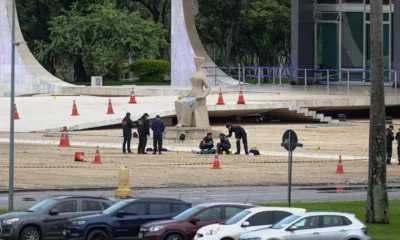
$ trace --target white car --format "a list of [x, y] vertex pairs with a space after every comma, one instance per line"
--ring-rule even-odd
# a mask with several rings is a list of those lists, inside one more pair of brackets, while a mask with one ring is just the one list
[[256, 230], [270, 226], [284, 218], [293, 214], [298, 214], [303, 213], [307, 210], [300, 208], [292, 208], [270, 207], [256, 207], [247, 209], [240, 212], [233, 216], [229, 219], [223, 222], [218, 224], [214, 224], [203, 227], [197, 231], [197, 233], [194, 239], [197, 240], [218, 240], [222, 239], [227, 240], [238, 240], [241, 234]]
[[269, 228], [259, 230], [244, 234], [240, 236], [240, 240], [372, 240], [367, 234], [367, 227], [360, 221], [356, 218], [354, 214], [333, 212], [309, 212], [307, 213], [291, 215]]

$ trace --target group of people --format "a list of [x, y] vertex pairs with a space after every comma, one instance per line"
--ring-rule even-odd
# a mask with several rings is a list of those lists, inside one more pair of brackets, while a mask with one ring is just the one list
[[[228, 136], [223, 133], [219, 134], [220, 142], [216, 145], [218, 153], [226, 152], [230, 152], [231, 146], [230, 142], [228, 138], [232, 137], [233, 132], [235, 134], [237, 151], [233, 154], [239, 155], [237, 154], [240, 154], [241, 148], [241, 141], [243, 142], [245, 153], [247, 156], [249, 154], [247, 140], [247, 134], [246, 132], [241, 126], [237, 125], [233, 125], [229, 122], [226, 126], [226, 128], [230, 130]], [[207, 133], [207, 136], [203, 138], [203, 139], [200, 143], [199, 148], [202, 150], [206, 150], [213, 149], [214, 147], [214, 142], [212, 138], [212, 133]]]
[[[137, 120], [137, 126], [139, 142], [138, 145], [138, 154], [147, 154], [146, 150], [147, 140], [150, 135], [150, 124], [148, 120], [149, 116], [146, 112], [142, 117]], [[162, 135], [165, 129], [165, 126], [159, 115], [157, 115], [155, 120], [151, 123], [151, 128], [153, 132], [153, 154], [157, 154], [157, 149], [160, 156], [162, 153]], [[123, 132], [123, 153], [127, 153], [126, 150], [130, 153], [132, 153], [131, 148], [132, 129], [135, 125], [131, 119], [131, 114], [128, 112], [122, 122]]]
[[387, 147], [386, 151], [387, 155], [387, 164], [391, 164], [392, 153], [392, 149], [393, 141], [396, 140], [397, 142], [397, 147], [398, 163], [399, 161], [398, 165], [400, 165], [400, 129], [399, 127], [398, 131], [394, 137], [394, 135], [393, 130], [394, 132], [394, 128], [393, 125], [390, 125], [386, 130], [386, 141]]
[[[242, 141], [244, 146], [245, 154], [249, 154], [247, 142], [247, 133], [241, 126], [228, 123], [225, 127], [230, 130], [228, 135], [222, 133], [219, 135], [220, 141], [216, 146], [219, 153], [226, 152], [230, 152], [231, 144], [228, 138], [235, 134], [237, 150], [235, 154], [240, 154], [241, 148], [240, 142]], [[138, 146], [138, 154], [147, 154], [146, 150], [147, 140], [150, 135], [150, 129], [149, 116], [146, 112], [142, 117], [137, 120], [137, 128], [139, 141]], [[166, 127], [158, 114], [153, 122], [152, 120], [151, 128], [153, 132], [153, 154], [157, 154], [161, 155], [162, 153], [163, 133]], [[134, 128], [134, 123], [131, 119], [131, 114], [128, 112], [122, 121], [123, 135], [123, 153], [132, 153], [131, 148], [132, 128]], [[206, 137], [204, 137], [199, 146], [201, 150], [214, 149], [214, 142], [212, 138], [212, 133], [208, 133]]]

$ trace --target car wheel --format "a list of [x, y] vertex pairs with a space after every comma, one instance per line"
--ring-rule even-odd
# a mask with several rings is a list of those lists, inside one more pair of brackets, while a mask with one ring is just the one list
[[19, 238], [21, 240], [41, 240], [40, 231], [35, 227], [27, 227], [22, 230], [22, 231]]
[[168, 236], [165, 240], [184, 240], [184, 238], [179, 234], [172, 234]]
[[88, 237], [87, 240], [108, 240], [109, 238], [107, 233], [102, 230], [95, 230], [91, 232]]

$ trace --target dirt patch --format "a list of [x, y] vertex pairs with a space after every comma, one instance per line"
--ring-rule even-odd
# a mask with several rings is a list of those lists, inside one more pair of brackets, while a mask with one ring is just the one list
[[[54, 145], [26, 144], [15, 144], [15, 185], [16, 189], [77, 188], [112, 188], [117, 186], [118, 169], [122, 166], [128, 167], [130, 171], [130, 183], [132, 187], [173, 187], [218, 186], [268, 185], [283, 185], [287, 183], [287, 157], [231, 155], [219, 156], [221, 163], [222, 170], [210, 170], [214, 155], [200, 155], [184, 152], [168, 152], [161, 155], [123, 155], [120, 149], [104, 148], [100, 149], [102, 165], [96, 165], [90, 164], [94, 157], [95, 147], [81, 147], [61, 148]], [[256, 144], [261, 151], [284, 152], [280, 144], [283, 132], [288, 129], [292, 129], [297, 132], [300, 142], [304, 144], [304, 148], [296, 149], [298, 153], [367, 156], [366, 150], [368, 141], [368, 124], [364, 122], [352, 122], [351, 125], [335, 127], [312, 127], [300, 124], [290, 125], [244, 125], [248, 132], [250, 146]], [[344, 161], [345, 174], [336, 174], [337, 159], [332, 160], [321, 158], [305, 158], [295, 157], [293, 168], [293, 183], [299, 185], [344, 184], [367, 184], [368, 162], [363, 160], [353, 161]], [[99, 130], [97, 131], [72, 132], [70, 136], [71, 144], [75, 141], [80, 141], [104, 143], [121, 143], [121, 130]], [[9, 144], [0, 143], [0, 189], [5, 190], [8, 185], [8, 164]], [[44, 137], [39, 133], [17, 133], [16, 139], [60, 140], [57, 136]], [[400, 182], [400, 166], [393, 165], [388, 167], [388, 182]], [[165, 145], [172, 146], [196, 148], [198, 144], [198, 139], [184, 143], [176, 143], [172, 141], [165, 141]], [[84, 163], [73, 162], [74, 152], [83, 151], [88, 162]], [[0, 133], [0, 138], [8, 138], [8, 133]], [[226, 132], [223, 126], [216, 126], [215, 129]], [[135, 139], [132, 143], [135, 147], [137, 143]], [[153, 140], [149, 139], [149, 147]]]

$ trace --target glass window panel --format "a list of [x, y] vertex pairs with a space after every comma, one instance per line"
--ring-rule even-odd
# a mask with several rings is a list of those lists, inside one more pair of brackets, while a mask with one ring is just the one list
[[317, 67], [321, 69], [338, 69], [339, 65], [339, 51], [338, 44], [339, 36], [338, 38], [339, 28], [339, 24], [333, 23], [318, 23], [317, 34]]
[[363, 26], [364, 22], [363, 17], [363, 13], [353, 12], [343, 12], [342, 15], [342, 44], [341, 48], [342, 58], [342, 68], [363, 68]]
[[364, 0], [342, 0], [342, 3], [352, 3], [352, 4], [356, 3], [363, 4], [364, 2]]
[[339, 0], [317, 0], [317, 3], [320, 4], [335, 4], [339, 3]]
[[339, 15], [339, 13], [337, 12], [319, 12], [316, 14], [317, 20], [323, 20], [334, 21], [338, 21]]
[[[390, 1], [391, 0], [383, 0], [383, 5], [389, 5]], [[370, 0], [366, 0], [366, 4], [370, 4]]]

